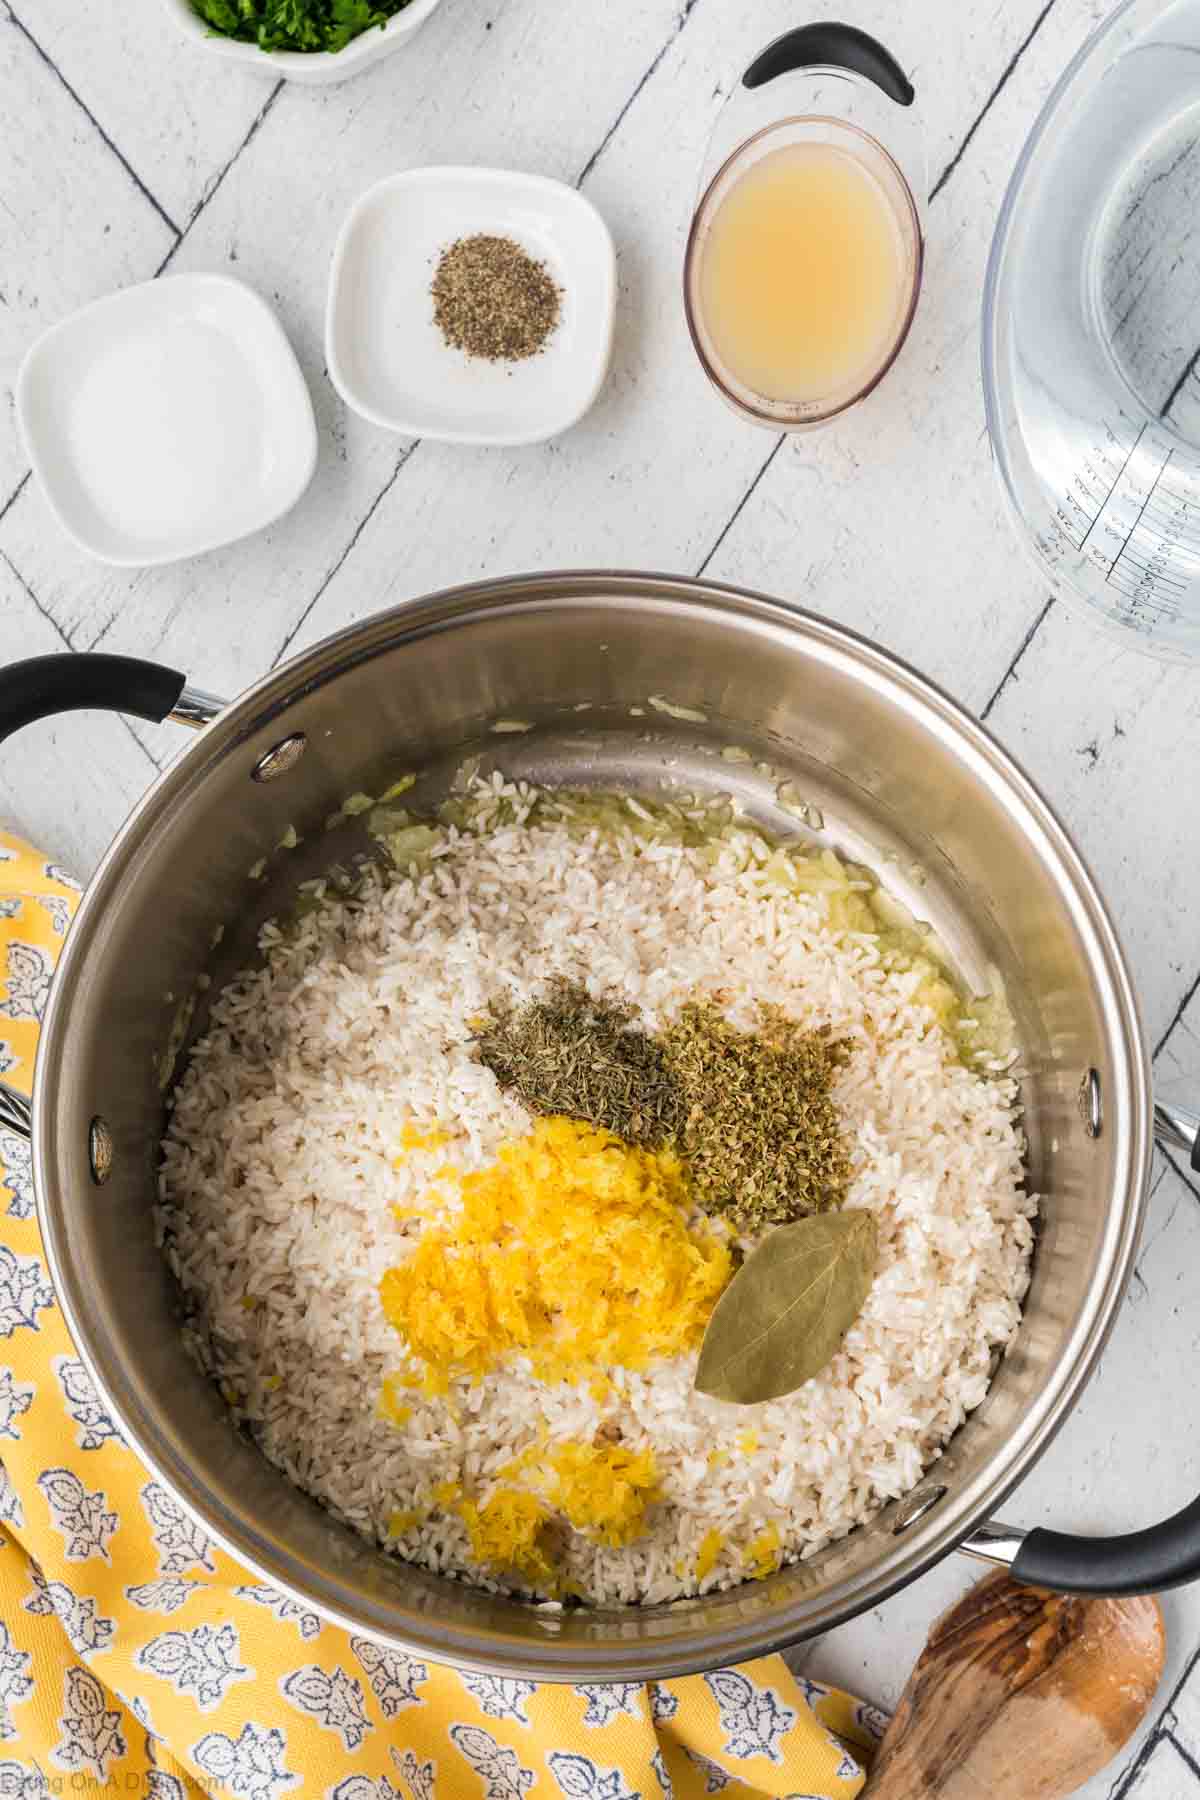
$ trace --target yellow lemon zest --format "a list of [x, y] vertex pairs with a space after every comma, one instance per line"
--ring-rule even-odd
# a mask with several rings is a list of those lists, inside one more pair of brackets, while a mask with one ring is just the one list
[[759, 1447], [759, 1439], [758, 1434], [752, 1431], [746, 1431], [739, 1436], [738, 1445], [742, 1453], [747, 1456], [753, 1455]]
[[387, 1524], [387, 1533], [390, 1538], [399, 1538], [415, 1526], [421, 1521], [421, 1516], [418, 1512], [410, 1510], [396, 1510], [390, 1514]]
[[746, 1546], [742, 1554], [744, 1563], [748, 1565], [751, 1578], [761, 1580], [773, 1573], [779, 1565], [781, 1542], [777, 1526], [772, 1522]]
[[458, 1481], [448, 1480], [436, 1485], [433, 1490], [433, 1499], [438, 1506], [444, 1509], [450, 1509], [462, 1499], [462, 1489]]
[[443, 1393], [452, 1374], [482, 1376], [511, 1354], [526, 1354], [543, 1381], [572, 1380], [613, 1364], [636, 1369], [695, 1348], [732, 1270], [730, 1251], [708, 1224], [688, 1225], [689, 1189], [684, 1165], [674, 1155], [631, 1147], [611, 1134], [574, 1119], [541, 1118], [527, 1135], [503, 1144], [492, 1167], [455, 1176], [461, 1207], [445, 1224], [427, 1223], [410, 1257], [384, 1274], [379, 1292], [385, 1314], [425, 1370], [425, 1391]]
[[[400, 1135], [400, 1147], [403, 1152], [409, 1152], [413, 1150], [430, 1150], [443, 1147], [450, 1142], [449, 1134], [439, 1127], [423, 1129], [410, 1119], [404, 1123]], [[403, 1158], [398, 1158], [393, 1166], [402, 1167]]]
[[728, 1451], [722, 1449], [714, 1449], [708, 1454], [707, 1465], [709, 1469], [715, 1471], [727, 1465], [730, 1459]]
[[653, 1450], [634, 1451], [624, 1446], [565, 1443], [553, 1450], [548, 1457], [549, 1474], [543, 1477], [542, 1491], [573, 1528], [594, 1541], [614, 1548], [626, 1546], [644, 1533], [646, 1509], [659, 1497], [659, 1480]]
[[535, 1494], [510, 1487], [499, 1488], [481, 1507], [464, 1499], [459, 1510], [469, 1532], [473, 1557], [482, 1565], [515, 1570], [536, 1585], [554, 1585], [554, 1567], [543, 1546], [546, 1529], [550, 1522], [549, 1508]]
[[696, 1582], [702, 1583], [714, 1567], [724, 1547], [724, 1536], [719, 1530], [711, 1529], [702, 1541], [697, 1554], [695, 1570]]
[[566, 1592], [558, 1584], [548, 1540], [548, 1531], [559, 1519], [593, 1542], [619, 1549], [643, 1534], [647, 1509], [659, 1496], [659, 1480], [653, 1451], [567, 1441], [549, 1450], [540, 1442], [500, 1469], [494, 1490], [482, 1506], [464, 1497], [457, 1506], [468, 1531], [475, 1560], [485, 1565], [514, 1570], [534, 1584]]
[[385, 1376], [381, 1386], [378, 1408], [379, 1415], [397, 1427], [404, 1425], [412, 1415], [412, 1408], [404, 1402], [401, 1396], [411, 1385], [410, 1379], [399, 1373]]
[[265, 1389], [271, 1392], [277, 1391], [283, 1386], [283, 1379], [279, 1374], [275, 1374], [266, 1377], [263, 1384]]

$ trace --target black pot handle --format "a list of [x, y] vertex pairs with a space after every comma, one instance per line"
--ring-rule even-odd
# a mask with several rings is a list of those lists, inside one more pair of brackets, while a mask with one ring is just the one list
[[758, 88], [784, 74], [815, 65], [841, 67], [868, 78], [899, 106], [912, 106], [915, 97], [913, 86], [891, 53], [873, 37], [858, 28], [834, 22], [820, 22], [793, 29], [777, 38], [755, 59], [743, 76], [743, 86], [748, 89]]
[[147, 661], [102, 653], [44, 655], [0, 668], [0, 742], [22, 727], [64, 711], [94, 708], [130, 713], [152, 722], [161, 722], [176, 708], [187, 681], [182, 673]]
[[[1200, 1497], [1163, 1522], [1140, 1531], [1109, 1537], [1087, 1537], [1041, 1528], [1022, 1533], [1000, 1526], [986, 1527], [962, 1547], [983, 1560], [1006, 1564], [1014, 1581], [1068, 1593], [1112, 1595], [1137, 1595], [1162, 1591], [1200, 1580]], [[1192, 1170], [1200, 1173], [1200, 1109], [1170, 1103], [1161, 1094], [1154, 1103], [1154, 1133], [1162, 1147], [1188, 1158]]]
[[1107, 1538], [1089, 1538], [1041, 1528], [1030, 1531], [1023, 1540], [1009, 1571], [1016, 1582], [1070, 1593], [1112, 1595], [1138, 1595], [1158, 1592], [1200, 1580], [1200, 1499], [1196, 1499], [1161, 1524], [1139, 1531]]

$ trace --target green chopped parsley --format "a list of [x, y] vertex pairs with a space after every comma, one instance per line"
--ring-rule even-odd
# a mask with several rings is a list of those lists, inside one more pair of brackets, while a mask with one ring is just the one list
[[409, 0], [191, 0], [192, 8], [214, 33], [257, 45], [263, 51], [338, 52], [366, 30], [385, 25], [390, 18], [402, 10]]

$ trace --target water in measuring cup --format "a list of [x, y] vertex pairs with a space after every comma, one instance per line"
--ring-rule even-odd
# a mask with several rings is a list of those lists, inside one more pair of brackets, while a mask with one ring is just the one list
[[1097, 225], [1088, 278], [1102, 341], [1134, 407], [1115, 405], [1077, 451], [1077, 465], [1063, 499], [1082, 551], [1105, 578], [1117, 617], [1144, 636], [1177, 625], [1200, 600], [1200, 108], [1190, 109], [1133, 155]]
[[985, 390], [998, 466], [1019, 517], [1060, 591], [1087, 600], [1094, 612], [1162, 655], [1200, 657], [1200, 7], [1137, 1], [1115, 17], [1130, 41], [1117, 57], [1103, 47], [1090, 83], [1086, 66], [1060, 99], [1017, 180], [993, 258], [985, 323]]

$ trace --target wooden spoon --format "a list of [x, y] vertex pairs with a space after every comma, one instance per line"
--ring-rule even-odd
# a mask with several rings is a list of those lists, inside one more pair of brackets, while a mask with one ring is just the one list
[[1111, 1598], [1069, 1596], [1018, 1585], [998, 1571], [975, 1586], [937, 1622], [911, 1675], [879, 1752], [862, 1800], [1064, 1800], [1109, 1763], [1134, 1732], [1149, 1707], [1164, 1668], [1165, 1636], [1161, 1610], [1155, 1597]]

